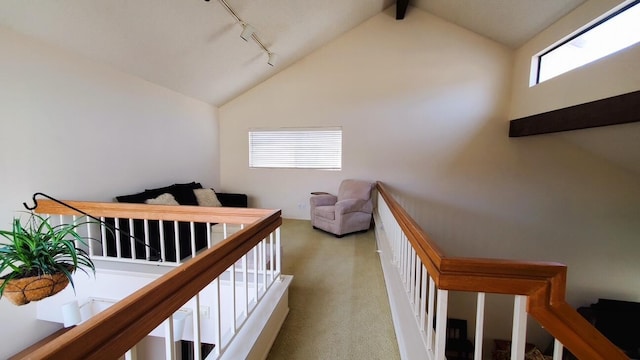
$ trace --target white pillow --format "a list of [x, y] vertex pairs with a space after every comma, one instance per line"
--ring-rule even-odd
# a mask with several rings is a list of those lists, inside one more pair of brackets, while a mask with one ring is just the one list
[[164, 193], [155, 198], [149, 199], [148, 198], [145, 202], [146, 204], [157, 205], [179, 205], [179, 204], [171, 193]]
[[204, 188], [200, 189], [193, 189], [194, 193], [197, 199], [198, 205], [202, 206], [213, 207], [221, 207], [222, 205], [217, 197], [215, 191], [209, 188]]

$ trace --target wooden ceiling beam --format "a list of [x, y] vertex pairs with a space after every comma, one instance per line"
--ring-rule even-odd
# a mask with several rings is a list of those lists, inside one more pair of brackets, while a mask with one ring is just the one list
[[510, 121], [509, 137], [518, 137], [582, 129], [628, 123], [640, 121], [640, 91], [633, 92], [599, 100], [538, 114]]
[[409, 0], [397, 0], [396, 11], [396, 20], [400, 20], [404, 19], [409, 2]]

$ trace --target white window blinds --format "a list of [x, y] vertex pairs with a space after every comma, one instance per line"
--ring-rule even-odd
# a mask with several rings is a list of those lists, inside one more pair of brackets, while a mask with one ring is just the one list
[[296, 168], [341, 170], [342, 146], [342, 128], [318, 128], [316, 129], [262, 129], [249, 131], [249, 166], [256, 168]]

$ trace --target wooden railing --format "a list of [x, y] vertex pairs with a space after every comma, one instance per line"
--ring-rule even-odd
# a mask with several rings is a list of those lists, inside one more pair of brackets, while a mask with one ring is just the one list
[[[155, 328], [169, 318], [184, 304], [195, 297], [198, 293], [259, 243], [275, 231], [282, 223], [280, 210], [213, 208], [189, 206], [163, 206], [109, 203], [67, 202], [73, 206], [97, 217], [113, 217], [213, 223], [237, 223], [248, 224], [245, 228], [210, 248], [119, 302], [37, 349], [27, 354], [21, 353], [24, 359], [117, 359], [133, 347]], [[42, 200], [35, 211], [45, 214], [77, 215], [74, 211], [50, 201]]]
[[[399, 249], [398, 253], [406, 254], [395, 260], [407, 282], [416, 282], [407, 288], [416, 293], [414, 298], [425, 297], [426, 293], [421, 293], [419, 282], [426, 281], [424, 276], [420, 276], [420, 270], [413, 270], [414, 262], [411, 258], [412, 254], [418, 257], [438, 291], [445, 290], [476, 292], [480, 294], [488, 293], [509, 294], [526, 300], [526, 311], [542, 325], [548, 332], [580, 359], [629, 359], [626, 355], [598, 331], [565, 301], [567, 267], [558, 263], [446, 257], [436, 244], [398, 203], [384, 184], [378, 181], [377, 188], [380, 197], [378, 208], [384, 203], [391, 213], [412, 249]], [[443, 345], [436, 342], [436, 348], [440, 346], [440, 354], [444, 354]], [[556, 352], [554, 359], [561, 357], [561, 350]], [[418, 309], [417, 316], [422, 312], [424, 318], [425, 309]], [[481, 358], [481, 348], [476, 354], [476, 359]], [[436, 326], [436, 330], [443, 330], [445, 325]], [[440, 355], [436, 352], [435, 359], [441, 359]], [[516, 358], [516, 352], [512, 352], [512, 358]], [[524, 354], [524, 345], [519, 351]], [[433, 323], [422, 319], [422, 323]], [[445, 315], [446, 319], [446, 303], [444, 303]], [[425, 283], [424, 289], [428, 288]]]

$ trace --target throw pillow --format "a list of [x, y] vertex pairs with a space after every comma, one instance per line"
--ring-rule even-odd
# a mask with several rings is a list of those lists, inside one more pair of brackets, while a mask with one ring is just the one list
[[194, 189], [193, 191], [197, 199], [198, 205], [202, 206], [215, 207], [221, 207], [222, 205], [219, 200], [214, 190], [207, 188], [202, 189]]
[[165, 193], [160, 195], [155, 198], [148, 199], [144, 202], [147, 204], [156, 205], [180, 205], [176, 200], [173, 195], [172, 195], [168, 193]]
[[147, 198], [153, 198], [158, 196], [164, 193], [168, 193], [172, 194], [180, 205], [198, 205], [197, 200], [192, 190], [198, 188], [202, 188], [202, 185], [200, 183], [192, 182], [193, 183], [179, 184], [175, 184], [168, 186], [159, 188], [151, 189], [146, 189], [145, 193], [147, 196]]
[[525, 360], [545, 360], [545, 357], [538, 348], [534, 347], [533, 349], [528, 352], [525, 353]]

